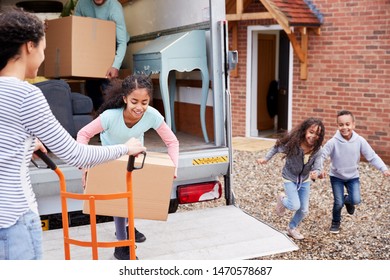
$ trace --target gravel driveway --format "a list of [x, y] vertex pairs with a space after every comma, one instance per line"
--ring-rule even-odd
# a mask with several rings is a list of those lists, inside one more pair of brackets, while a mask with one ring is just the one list
[[[296, 251], [264, 257], [259, 259], [278, 260], [288, 259], [296, 260], [390, 260], [390, 179], [385, 177], [378, 171], [363, 161], [360, 165], [362, 203], [356, 207], [355, 215], [349, 215], [344, 208], [342, 212], [341, 230], [339, 234], [329, 234], [333, 200], [329, 178], [318, 180], [312, 184], [309, 214], [301, 224], [300, 231], [305, 236], [305, 240], [294, 240], [300, 249]], [[267, 165], [257, 165], [256, 159], [265, 155], [267, 148], [259, 151], [244, 151], [235, 149], [233, 155], [234, 159], [233, 166], [233, 184], [236, 196], [236, 205], [253, 216], [284, 232], [292, 215], [292, 211], [287, 211], [283, 217], [278, 217], [274, 212], [276, 194], [283, 190], [281, 171], [283, 163], [281, 155], [275, 156]], [[214, 202], [197, 203], [191, 206], [181, 205], [178, 211], [184, 211], [189, 208], [215, 207], [224, 203], [224, 198]], [[324, 166], [328, 170], [329, 164]]]

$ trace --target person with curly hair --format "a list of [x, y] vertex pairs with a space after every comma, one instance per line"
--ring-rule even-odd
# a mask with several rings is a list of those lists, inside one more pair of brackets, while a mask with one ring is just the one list
[[[91, 138], [100, 133], [100, 137], [102, 145], [110, 145], [123, 143], [128, 137], [134, 137], [144, 142], [144, 133], [150, 129], [154, 129], [159, 135], [166, 145], [168, 153], [176, 168], [175, 173], [175, 177], [177, 172], [179, 149], [179, 142], [175, 135], [166, 123], [162, 115], [154, 108], [149, 105], [153, 91], [153, 84], [150, 76], [133, 74], [125, 78], [123, 81], [119, 79], [113, 80], [106, 90], [106, 94], [107, 98], [98, 111], [98, 117], [79, 131], [76, 140], [87, 145]], [[126, 240], [128, 235], [127, 219], [120, 217], [114, 217], [117, 240]], [[127, 246], [115, 248], [114, 257], [120, 260], [128, 260], [130, 257], [130, 248]], [[143, 242], [147, 238], [135, 228], [135, 242]]]
[[0, 13], [0, 180], [0, 259], [25, 260], [42, 259], [42, 228], [37, 203], [31, 182], [29, 167], [33, 152], [38, 149], [47, 153], [45, 146], [54, 154], [68, 164], [80, 168], [89, 168], [101, 163], [116, 159], [124, 155], [136, 155], [146, 150], [136, 138], [128, 138], [118, 145], [104, 147], [83, 145], [77, 142], [61, 125], [53, 114], [41, 90], [24, 79], [35, 79], [39, 67], [44, 59], [44, 51], [46, 44], [44, 29], [44, 23], [35, 15], [16, 8], [12, 8]]
[[324, 139], [325, 132], [325, 128], [321, 120], [314, 118], [308, 118], [289, 132], [285, 133], [268, 152], [265, 157], [257, 160], [257, 164], [266, 164], [272, 157], [278, 153], [284, 153], [285, 164], [282, 170], [282, 174], [285, 193], [278, 193], [277, 198], [276, 210], [277, 215], [282, 216], [287, 208], [288, 209], [295, 212], [289, 223], [287, 230], [287, 234], [291, 237], [298, 240], [304, 239], [298, 228], [303, 219], [308, 215], [309, 209], [309, 201], [311, 181], [317, 179], [321, 173], [321, 160], [322, 150], [321, 146]]

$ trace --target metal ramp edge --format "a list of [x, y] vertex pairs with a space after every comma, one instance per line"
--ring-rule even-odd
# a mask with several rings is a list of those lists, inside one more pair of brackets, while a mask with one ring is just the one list
[[[146, 235], [147, 239], [144, 243], [137, 243], [136, 253], [140, 260], [244, 260], [292, 251], [300, 249], [295, 243], [283, 233], [260, 221], [234, 206], [221, 206], [214, 208], [210, 208], [170, 214], [167, 221], [135, 220], [135, 226]], [[43, 235], [44, 259], [63, 259], [63, 251], [62, 229], [45, 231]], [[115, 228], [113, 222], [97, 224], [99, 241], [115, 240]], [[71, 259], [91, 259], [90, 248], [71, 247]], [[90, 226], [81, 226], [69, 229], [71, 235], [83, 236], [87, 239], [89, 235]], [[101, 248], [99, 252], [99, 259], [112, 260], [114, 248]]]
[[261, 221], [249, 215], [240, 209], [234, 206], [222, 206], [218, 207], [177, 213], [169, 215], [167, 222], [149, 221], [144, 220], [140, 221], [136, 221], [137, 228], [147, 234], [148, 240], [144, 243], [138, 244], [137, 253], [140, 259], [151, 260], [218, 260], [241, 259], [248, 259], [297, 250], [299, 249], [295, 243], [283, 233], [275, 229]]

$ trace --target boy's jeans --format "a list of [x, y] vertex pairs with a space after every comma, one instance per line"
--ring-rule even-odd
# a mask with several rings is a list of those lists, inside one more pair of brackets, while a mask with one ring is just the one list
[[290, 182], [284, 182], [284, 187], [287, 197], [283, 198], [283, 203], [286, 208], [293, 211], [296, 211], [294, 215], [289, 224], [289, 228], [293, 229], [299, 226], [301, 222], [307, 215], [309, 211], [309, 205], [310, 187], [311, 181], [302, 182], [299, 187], [296, 183]]
[[42, 259], [42, 230], [40, 218], [36, 213], [30, 211], [19, 218], [19, 219], [15, 224], [8, 228], [0, 228], [0, 260], [33, 260]]
[[[355, 205], [361, 203], [360, 190], [360, 182], [359, 178], [355, 178], [347, 180], [343, 180], [333, 176], [330, 176], [330, 180], [332, 187], [333, 195], [334, 199], [332, 219], [333, 222], [341, 222], [341, 211], [345, 203]], [[346, 199], [344, 199], [344, 185], [347, 190], [347, 194]]]

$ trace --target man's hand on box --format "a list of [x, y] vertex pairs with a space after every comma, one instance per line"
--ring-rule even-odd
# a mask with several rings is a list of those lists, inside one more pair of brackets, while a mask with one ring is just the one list
[[107, 70], [106, 77], [107, 79], [111, 79], [116, 78], [119, 76], [119, 70], [113, 67], [111, 67]]

